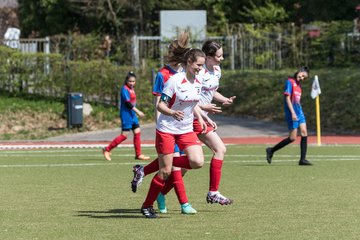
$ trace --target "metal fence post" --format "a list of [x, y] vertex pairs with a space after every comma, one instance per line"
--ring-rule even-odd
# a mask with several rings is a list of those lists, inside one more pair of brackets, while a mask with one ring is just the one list
[[132, 40], [132, 64], [134, 68], [140, 67], [139, 66], [139, 41], [137, 35], [133, 35]]
[[231, 70], [234, 70], [235, 68], [235, 35], [231, 35], [233, 36], [230, 36], [231, 44], [230, 62], [230, 66]]

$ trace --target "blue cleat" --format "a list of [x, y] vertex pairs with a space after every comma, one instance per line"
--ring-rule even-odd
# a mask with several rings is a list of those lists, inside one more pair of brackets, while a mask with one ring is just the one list
[[198, 212], [188, 203], [184, 203], [186, 204], [181, 204], [181, 213], [184, 214], [195, 214]]
[[165, 196], [161, 193], [160, 192], [157, 198], [157, 200], [158, 208], [160, 213], [165, 214], [167, 213], [166, 202]]

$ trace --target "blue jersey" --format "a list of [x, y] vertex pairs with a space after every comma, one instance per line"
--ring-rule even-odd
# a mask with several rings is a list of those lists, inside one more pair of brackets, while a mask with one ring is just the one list
[[286, 102], [286, 98], [284, 96], [284, 106], [285, 116], [288, 123], [289, 129], [297, 128], [298, 124], [305, 123], [306, 120], [300, 102], [302, 93], [301, 84], [293, 78], [288, 78], [285, 84], [284, 93], [282, 93], [286, 96], [290, 96], [290, 101], [291, 99], [292, 106], [298, 119], [295, 124], [293, 120], [292, 121], [292, 116], [288, 106]]
[[134, 125], [138, 124], [138, 119], [136, 115], [135, 111], [130, 108], [124, 103], [129, 102], [135, 107], [136, 105], [136, 96], [135, 92], [133, 88], [129, 88], [127, 85], [123, 85], [120, 92], [120, 116], [122, 123], [122, 128], [125, 129], [129, 129]]
[[[165, 83], [167, 82], [169, 78], [177, 73], [177, 71], [172, 68], [168, 65], [165, 65], [164, 67], [159, 70], [156, 76], [152, 94], [155, 96], [161, 96], [162, 93], [164, 88]], [[182, 150], [181, 152], [177, 144], [175, 144], [174, 151], [174, 153], [178, 153], [183, 154]]]
[[164, 67], [159, 70], [156, 76], [155, 83], [153, 87], [153, 91], [152, 94], [156, 96], [160, 96], [162, 94], [165, 82], [172, 76], [177, 73], [177, 72], [168, 65], [165, 65]]

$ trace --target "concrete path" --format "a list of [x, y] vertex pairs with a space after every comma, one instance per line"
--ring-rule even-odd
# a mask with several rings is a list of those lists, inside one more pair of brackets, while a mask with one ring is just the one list
[[[286, 122], [278, 124], [270, 122], [247, 119], [239, 117], [228, 117], [220, 115], [214, 115], [210, 117], [218, 124], [217, 132], [225, 144], [263, 144], [274, 145], [288, 135]], [[106, 146], [117, 136], [121, 133], [121, 129], [117, 128], [98, 131], [70, 134], [54, 137], [42, 140], [8, 141], [0, 141], [0, 150], [32, 149], [36, 148], [40, 149], [45, 148], [101, 148]], [[360, 136], [321, 136], [321, 145], [332, 144], [360, 144]], [[141, 126], [141, 132], [142, 146], [148, 146], [153, 147], [155, 138], [155, 123], [145, 124]], [[318, 140], [316, 134], [309, 132], [309, 144], [318, 145]], [[119, 146], [123, 147], [133, 147], [133, 137], [131, 136]], [[295, 141], [298, 143], [300, 138]]]
[[[253, 137], [266, 136], [266, 137], [273, 136], [284, 136], [288, 134], [287, 130], [286, 123], [282, 124], [282, 125], [269, 122], [247, 119], [244, 118], [228, 117], [220, 115], [212, 115], [211, 118], [217, 123], [218, 127], [217, 133], [223, 138]], [[121, 133], [120, 127], [115, 129], [110, 129], [99, 131], [81, 133], [65, 135], [49, 138], [45, 140], [49, 141], [110, 141]], [[141, 137], [143, 141], [151, 141], [155, 140], [155, 123], [149, 124], [141, 125]]]

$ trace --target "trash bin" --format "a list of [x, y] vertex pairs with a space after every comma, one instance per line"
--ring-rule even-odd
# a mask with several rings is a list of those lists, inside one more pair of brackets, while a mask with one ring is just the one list
[[69, 93], [67, 97], [67, 127], [69, 128], [78, 127], [78, 128], [82, 127], [83, 123], [83, 98], [82, 93]]

